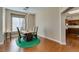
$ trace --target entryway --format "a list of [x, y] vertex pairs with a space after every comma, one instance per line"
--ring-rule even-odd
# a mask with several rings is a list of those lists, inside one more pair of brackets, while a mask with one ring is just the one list
[[69, 45], [73, 47], [78, 47], [79, 45], [79, 11], [78, 13], [79, 8], [75, 8], [77, 7], [74, 8], [70, 10], [66, 13], [65, 23], [66, 29], [65, 27], [66, 37], [66, 41], [67, 45]]

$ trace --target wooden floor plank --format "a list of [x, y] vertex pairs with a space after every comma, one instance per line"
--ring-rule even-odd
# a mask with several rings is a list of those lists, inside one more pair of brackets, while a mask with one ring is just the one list
[[40, 38], [41, 42], [40, 44], [35, 47], [31, 48], [21, 48], [16, 45], [16, 39], [18, 38], [13, 38], [10, 42], [8, 39], [4, 45], [0, 45], [0, 52], [78, 52], [79, 50], [79, 37], [78, 37], [74, 35], [68, 35], [67, 38], [67, 45], [60, 45], [60, 44], [53, 41], [49, 40], [45, 38]]

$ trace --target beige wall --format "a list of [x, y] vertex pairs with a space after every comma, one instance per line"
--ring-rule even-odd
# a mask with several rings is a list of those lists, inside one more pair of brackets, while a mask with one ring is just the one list
[[61, 14], [61, 40], [62, 44], [66, 44], [66, 28], [65, 23], [66, 15], [65, 14]]
[[0, 45], [3, 41], [4, 39], [3, 36], [4, 38], [3, 33], [3, 9], [4, 8], [0, 7]]
[[5, 28], [5, 22], [6, 24], [5, 19], [5, 14], [6, 12], [4, 7], [3, 10], [3, 33], [4, 33], [6, 29]]
[[38, 13], [37, 11], [36, 14], [36, 25], [39, 27], [38, 32], [39, 35], [44, 36], [58, 42], [60, 42], [60, 19], [59, 8], [57, 6], [56, 8], [52, 7], [54, 8], [48, 7], [49, 8], [45, 7], [47, 8], [43, 7], [45, 8], [41, 8], [39, 9], [37, 8]]
[[61, 12], [63, 12], [69, 7], [61, 7], [59, 8], [60, 10], [60, 14], [59, 12], [60, 16], [60, 43], [64, 45], [66, 45], [66, 33], [65, 32], [66, 28], [65, 23], [66, 15], [65, 15]]
[[67, 9], [69, 7], [59, 7], [61, 13]]
[[28, 30], [31, 30], [32, 32], [34, 25], [35, 27], [35, 15], [33, 14], [29, 14], [28, 21]]
[[2, 16], [3, 14], [2, 11], [3, 13], [1, 6], [0, 8], [0, 33], [2, 33], [2, 18], [3, 20]]

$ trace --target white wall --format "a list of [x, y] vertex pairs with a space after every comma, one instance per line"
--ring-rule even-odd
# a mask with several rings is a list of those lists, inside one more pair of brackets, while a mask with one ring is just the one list
[[28, 19], [28, 30], [32, 31], [35, 25], [35, 15], [33, 14], [29, 14]]
[[60, 43], [64, 45], [66, 45], [66, 33], [65, 32], [66, 28], [65, 23], [66, 15], [62, 13], [69, 7], [61, 7], [59, 8], [60, 10], [60, 14], [59, 12], [60, 16]]
[[38, 12], [36, 14], [36, 24], [39, 28], [38, 33], [39, 35], [44, 36], [58, 42], [60, 42], [60, 16], [59, 11], [60, 11], [58, 7], [52, 7], [54, 8], [50, 7], [46, 8], [48, 7], [44, 8], [46, 7], [42, 8], [40, 8], [38, 9], [37, 7]]
[[61, 7], [59, 8], [61, 13], [67, 9], [69, 7]]
[[66, 29], [65, 22], [66, 16], [67, 15], [61, 14], [61, 40], [62, 44], [65, 44], [66, 46]]
[[3, 24], [3, 20], [2, 22], [3, 18], [3, 9], [4, 8], [0, 7], [0, 45], [4, 39], [3, 32], [3, 25], [2, 27]]
[[3, 10], [3, 35], [6, 29], [5, 28], [6, 23], [5, 25], [6, 22], [5, 21], [5, 16], [6, 12], [4, 7]]

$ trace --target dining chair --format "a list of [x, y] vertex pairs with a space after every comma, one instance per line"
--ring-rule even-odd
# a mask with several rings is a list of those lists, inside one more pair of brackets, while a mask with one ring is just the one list
[[33, 36], [37, 38], [38, 27], [36, 25], [33, 29]]

